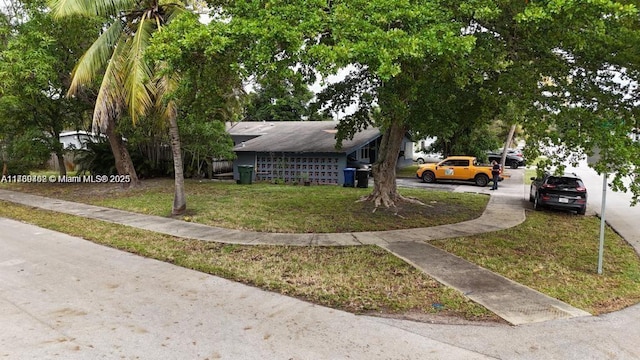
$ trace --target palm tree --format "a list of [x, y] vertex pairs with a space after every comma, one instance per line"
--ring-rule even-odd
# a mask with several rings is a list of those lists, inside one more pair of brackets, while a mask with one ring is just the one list
[[154, 68], [144, 57], [145, 51], [149, 45], [152, 34], [158, 31], [180, 13], [186, 11], [186, 6], [192, 1], [160, 0], [49, 0], [49, 4], [55, 16], [60, 17], [73, 15], [96, 16], [106, 19], [104, 31], [83, 55], [74, 69], [72, 82], [67, 95], [77, 94], [81, 86], [91, 84], [96, 77], [102, 76], [93, 116], [93, 126], [102, 130], [109, 139], [119, 173], [130, 175], [134, 186], [139, 182], [130, 157], [120, 135], [116, 133], [116, 122], [126, 111], [133, 122], [137, 122], [139, 118], [152, 112], [159, 114], [168, 122], [175, 170], [175, 193], [172, 214], [177, 215], [184, 213], [186, 209], [186, 202], [180, 140], [178, 131], [176, 103], [172, 101], [166, 101], [166, 95], [174, 90], [178, 83], [177, 75], [153, 76], [160, 73], [157, 63]]

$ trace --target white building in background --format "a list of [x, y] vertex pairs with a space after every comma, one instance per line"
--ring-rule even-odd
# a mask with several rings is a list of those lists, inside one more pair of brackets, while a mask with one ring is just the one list
[[76, 131], [69, 131], [61, 133], [59, 139], [63, 146], [64, 150], [82, 149], [86, 149], [86, 144], [89, 142], [95, 142], [104, 137], [104, 135], [98, 135], [94, 133], [80, 130]]
[[[70, 150], [87, 149], [87, 142], [96, 142], [105, 137], [104, 135], [100, 135], [90, 132], [79, 130], [77, 131], [68, 131], [60, 133], [59, 140], [62, 145], [64, 150]], [[71, 171], [75, 169], [74, 153], [70, 151], [66, 151], [64, 155], [64, 161], [66, 170]], [[59, 163], [56, 155], [52, 153], [50, 159], [46, 162], [46, 167], [50, 170], [59, 171]]]

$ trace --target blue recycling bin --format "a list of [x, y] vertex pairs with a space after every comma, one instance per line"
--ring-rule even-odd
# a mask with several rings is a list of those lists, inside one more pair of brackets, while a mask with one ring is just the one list
[[343, 186], [346, 187], [355, 187], [355, 177], [356, 169], [354, 168], [344, 168], [344, 182]]

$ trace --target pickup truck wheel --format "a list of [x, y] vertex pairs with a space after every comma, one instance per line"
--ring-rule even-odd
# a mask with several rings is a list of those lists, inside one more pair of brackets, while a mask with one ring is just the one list
[[425, 171], [422, 175], [422, 180], [427, 183], [431, 183], [435, 182], [435, 175], [433, 172], [429, 171]]
[[489, 178], [487, 175], [483, 174], [480, 174], [475, 177], [475, 184], [478, 186], [482, 187], [486, 186], [489, 182]]

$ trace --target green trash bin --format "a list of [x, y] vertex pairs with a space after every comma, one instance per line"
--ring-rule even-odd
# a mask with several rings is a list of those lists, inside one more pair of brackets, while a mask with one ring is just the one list
[[251, 165], [239, 165], [238, 167], [239, 177], [238, 184], [252, 184], [253, 170], [254, 167]]

